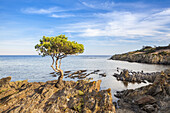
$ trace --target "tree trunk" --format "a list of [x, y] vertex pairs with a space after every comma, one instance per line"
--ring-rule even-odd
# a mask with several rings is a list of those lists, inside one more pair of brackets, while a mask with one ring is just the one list
[[58, 58], [56, 58], [56, 69], [60, 74], [59, 79], [58, 77], [58, 81], [56, 85], [57, 87], [61, 87], [63, 84], [63, 77], [64, 75], [63, 70], [60, 69], [61, 64], [61, 60], [60, 58], [60, 63], [58, 67]]
[[63, 80], [63, 70], [60, 69], [59, 71], [60, 75], [58, 79], [58, 82], [56, 83], [62, 84]]
[[62, 69], [61, 71], [61, 67], [60, 69], [61, 65], [61, 60], [60, 58], [59, 65], [58, 67], [58, 62], [59, 58], [56, 58], [55, 65], [56, 63], [56, 68], [54, 68], [53, 64], [54, 66], [54, 56], [51, 56], [53, 61], [51, 66], [52, 68], [55, 72], [59, 72], [60, 74], [59, 78], [58, 79], [58, 83], [57, 81], [56, 87], [60, 87], [63, 86], [63, 78], [64, 74]]
[[54, 63], [54, 58], [55, 57], [51, 56], [53, 61], [51, 66], [54, 71], [57, 72], [59, 71], [57, 70], [53, 67]]

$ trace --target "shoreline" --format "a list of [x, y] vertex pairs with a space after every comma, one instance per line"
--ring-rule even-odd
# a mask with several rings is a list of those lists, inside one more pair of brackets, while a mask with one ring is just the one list
[[155, 63], [143, 62], [131, 61], [118, 59], [113, 59], [109, 58], [108, 60], [109, 60], [122, 61], [130, 63], [136, 63], [145, 64], [158, 65], [166, 66], [170, 66], [170, 64], [163, 64]]
[[166, 46], [164, 46], [160, 47], [162, 46], [157, 47], [145, 46], [141, 49], [139, 50], [129, 52], [121, 54], [116, 54], [111, 57], [110, 60], [118, 60], [131, 62], [146, 63], [151, 64], [155, 64], [170, 65], [170, 45]]
[[[10, 112], [8, 111], [18, 112], [22, 111], [29, 112], [30, 109], [33, 113], [39, 110], [43, 113], [44, 112], [56, 112], [55, 109], [59, 112], [89, 112], [87, 113], [94, 112], [102, 112], [107, 111], [113, 113], [123, 113], [127, 112], [132, 113], [139, 113], [136, 111], [140, 111], [142, 113], [150, 113], [154, 112], [155, 113], [159, 112], [164, 113], [165, 109], [166, 111], [170, 110], [170, 109], [166, 106], [170, 104], [170, 79], [169, 81], [170, 73], [170, 69], [167, 69], [163, 72], [159, 72], [147, 73], [124, 70], [119, 74], [113, 76], [117, 78], [123, 78], [119, 80], [129, 83], [134, 82], [136, 83], [143, 82], [144, 79], [151, 83], [151, 84], [138, 88], [134, 89], [129, 89], [121, 91], [117, 91], [117, 93], [113, 95], [118, 98], [118, 102], [113, 102], [111, 91], [110, 87], [106, 90], [100, 90], [101, 80], [90, 82], [90, 80], [66, 81], [64, 81], [64, 87], [60, 88], [56, 88], [55, 85], [58, 81], [56, 80], [44, 82], [29, 82], [25, 80], [21, 81], [10, 82], [11, 77], [0, 79], [0, 108], [1, 112]], [[132, 80], [132, 74], [134, 74], [133, 78], [134, 77], [139, 77]], [[150, 101], [154, 101], [151, 104]], [[64, 104], [60, 104], [64, 102]], [[34, 98], [36, 101], [35, 103]]]

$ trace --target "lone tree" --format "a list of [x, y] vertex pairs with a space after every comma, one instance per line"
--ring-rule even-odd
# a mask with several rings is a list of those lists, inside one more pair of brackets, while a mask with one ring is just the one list
[[[68, 37], [65, 37], [65, 35], [58, 35], [60, 36], [52, 37], [45, 37], [44, 35], [42, 39], [40, 39], [40, 43], [35, 46], [35, 48], [38, 52], [39, 50], [39, 55], [46, 56], [51, 56], [52, 60], [52, 66], [51, 64], [52, 69], [56, 72], [59, 72], [60, 73], [60, 77], [59, 75], [57, 86], [59, 87], [62, 83], [63, 75], [63, 70], [61, 70], [61, 60], [68, 55], [75, 55], [81, 53], [85, 52], [84, 51], [84, 47], [83, 44], [78, 44], [77, 42], [73, 41], [68, 41]], [[59, 66], [58, 64], [59, 62]]]

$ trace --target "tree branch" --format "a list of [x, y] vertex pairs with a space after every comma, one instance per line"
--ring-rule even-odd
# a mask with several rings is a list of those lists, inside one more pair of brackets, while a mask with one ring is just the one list
[[60, 59], [59, 63], [59, 67], [61, 70], [61, 60], [63, 59]]
[[54, 57], [55, 56], [51, 55], [53, 61], [51, 66], [52, 68], [55, 72], [60, 72], [57, 70], [53, 67], [54, 63]]
[[56, 61], [56, 68], [59, 72], [60, 69], [58, 67], [58, 62], [59, 58], [57, 56]]

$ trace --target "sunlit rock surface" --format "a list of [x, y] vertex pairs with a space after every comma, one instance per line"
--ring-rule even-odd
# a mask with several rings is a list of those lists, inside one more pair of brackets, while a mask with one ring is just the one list
[[80, 80], [76, 82], [72, 81], [64, 81], [64, 86], [56, 89], [55, 85], [57, 82], [57, 80], [44, 82], [27, 82], [27, 80], [22, 81], [10, 82], [11, 78], [12, 77], [6, 77], [8, 78], [4, 78], [0, 79], [0, 112], [2, 112], [7, 113], [5, 112], [14, 113], [20, 113], [18, 112], [27, 113], [29, 112], [34, 113], [60, 113], [64, 112], [71, 113], [82, 112], [87, 113], [100, 112], [115, 113], [115, 108], [112, 102], [112, 100], [111, 89], [98, 91], [100, 90], [100, 88], [101, 80], [91, 82], [87, 80]]

